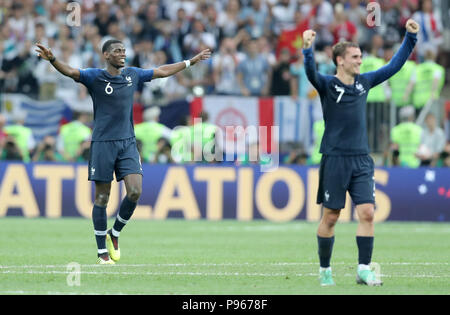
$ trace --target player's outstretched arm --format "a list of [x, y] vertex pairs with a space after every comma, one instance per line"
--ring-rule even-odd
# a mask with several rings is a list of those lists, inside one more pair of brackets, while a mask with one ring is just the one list
[[35, 45], [39, 48], [35, 50], [38, 54], [38, 56], [48, 61], [61, 73], [66, 76], [70, 77], [78, 82], [80, 78], [80, 71], [77, 69], [73, 68], [66, 64], [56, 59], [56, 58], [53, 54], [50, 48], [46, 48], [46, 47], [38, 43]]
[[192, 58], [192, 59], [172, 64], [163, 65], [155, 69], [154, 70], [153, 78], [162, 78], [170, 76], [177, 73], [177, 72], [181, 71], [190, 66], [192, 66], [196, 64], [200, 61], [205, 60], [211, 57], [211, 51], [210, 49], [206, 49], [201, 52]]
[[321, 74], [317, 72], [312, 47], [316, 34], [316, 32], [312, 30], [306, 30], [303, 34], [303, 47], [304, 61], [305, 71], [307, 75], [308, 79], [311, 83], [320, 93], [323, 89], [325, 85], [325, 79]]
[[408, 59], [417, 41], [417, 34], [420, 28], [418, 23], [410, 18], [406, 23], [405, 27], [407, 32], [402, 44], [400, 48], [388, 64], [379, 69], [375, 71], [362, 74], [366, 76], [370, 82], [371, 80], [371, 87], [376, 86], [382, 82], [387, 80], [401, 69], [401, 68]]

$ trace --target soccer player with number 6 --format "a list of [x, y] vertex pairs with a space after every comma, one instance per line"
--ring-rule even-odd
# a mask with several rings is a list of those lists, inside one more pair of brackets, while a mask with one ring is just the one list
[[[210, 58], [212, 52], [208, 49], [204, 50], [191, 59], [172, 64], [163, 65], [154, 69], [144, 69], [133, 67], [125, 67], [126, 52], [122, 41], [112, 39], [105, 42], [102, 47], [103, 56], [106, 62], [106, 69], [91, 68], [87, 69], [76, 69], [56, 59], [51, 50], [40, 44], [36, 44], [38, 56], [48, 61], [61, 73], [85, 85], [88, 89], [93, 100], [94, 112], [94, 122], [89, 164], [89, 180], [95, 182], [95, 199], [92, 214], [94, 229], [98, 252], [97, 264], [112, 264], [120, 259], [120, 252], [118, 241], [121, 230], [132, 216], [142, 191], [142, 168], [139, 154], [137, 149], [133, 123], [133, 101], [134, 93], [140, 83], [170, 76], [203, 60]], [[114, 171], [117, 181], [125, 180], [126, 195], [121, 204], [112, 229], [107, 230], [107, 217], [106, 210], [113, 178]]]
[[349, 42], [341, 42], [333, 46], [333, 60], [337, 68], [337, 74], [333, 76], [320, 74], [316, 70], [312, 47], [315, 37], [314, 30], [308, 30], [303, 33], [305, 69], [309, 80], [319, 93], [322, 106], [325, 128], [320, 151], [322, 155], [319, 171], [319, 185], [316, 202], [323, 205], [323, 214], [317, 231], [318, 253], [320, 262], [319, 281], [322, 286], [334, 285], [330, 264], [334, 240], [334, 227], [339, 217], [340, 212], [345, 206], [346, 192], [348, 191], [355, 205], [359, 221], [356, 234], [358, 253], [357, 283], [375, 286], [383, 284], [370, 267], [374, 241], [374, 212], [375, 196], [374, 163], [369, 153], [366, 125], [366, 103], [368, 90], [388, 79], [401, 69], [414, 48], [419, 25], [410, 18], [406, 23], [406, 35], [401, 47], [388, 64], [375, 71], [360, 74], [362, 59], [361, 51], [358, 44]]

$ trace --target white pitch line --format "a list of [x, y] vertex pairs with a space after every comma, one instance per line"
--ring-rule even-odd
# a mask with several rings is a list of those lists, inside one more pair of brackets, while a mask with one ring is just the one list
[[[299, 273], [295, 274], [283, 273], [251, 273], [229, 272], [152, 272], [121, 272], [109, 270], [105, 270], [101, 271], [80, 271], [80, 274], [101, 275], [107, 274], [110, 275], [130, 275], [145, 276], [143, 275], [152, 276], [212, 276], [219, 277], [223, 276], [228, 277], [239, 277], [243, 276], [254, 277], [286, 277], [290, 276], [301, 277], [317, 277], [318, 273]], [[383, 274], [379, 276], [382, 278], [450, 278], [450, 275], [417, 274], [397, 275]], [[68, 274], [71, 272], [54, 270], [48, 271], [34, 271], [30, 270], [26, 271], [19, 271], [5, 270], [0, 272], [0, 274]], [[340, 276], [349, 277], [353, 277], [356, 275], [348, 273]]]
[[[314, 265], [318, 265], [318, 262], [286, 262], [264, 263], [255, 263], [243, 262], [241, 263], [237, 262], [235, 263], [174, 263], [134, 264], [118, 264], [111, 266], [107, 266], [110, 268], [149, 267], [206, 267], [210, 266], [214, 267], [229, 266], [291, 266]], [[59, 265], [0, 265], [0, 269], [29, 268], [66, 268], [68, 264], [63, 264]], [[386, 265], [399, 265], [403, 266], [408, 265], [421, 265], [425, 266], [434, 265], [448, 266], [450, 263], [446, 262], [436, 263], [438, 262], [386, 262], [384, 263], [379, 263], [381, 266]], [[105, 266], [94, 264], [88, 264], [84, 265], [80, 264], [80, 267], [86, 267], [101, 268]], [[349, 265], [348, 263], [340, 262], [336, 262], [332, 265]]]

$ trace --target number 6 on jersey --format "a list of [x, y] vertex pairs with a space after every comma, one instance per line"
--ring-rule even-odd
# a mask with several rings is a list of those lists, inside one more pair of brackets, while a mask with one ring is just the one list
[[109, 81], [105, 88], [105, 92], [109, 95], [110, 94], [112, 94], [113, 90], [112, 85], [111, 87], [110, 83]]

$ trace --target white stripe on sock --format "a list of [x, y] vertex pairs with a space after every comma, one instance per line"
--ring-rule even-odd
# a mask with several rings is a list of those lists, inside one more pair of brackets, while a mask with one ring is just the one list
[[103, 254], [108, 252], [107, 249], [98, 249], [98, 254]]
[[115, 230], [113, 227], [111, 231], [113, 236], [118, 238], [120, 236], [120, 232]]
[[118, 213], [117, 216], [117, 220], [122, 223], [125, 224], [127, 224], [128, 220], [126, 220], [120, 217]]
[[106, 230], [104, 231], [100, 231], [94, 230], [94, 234], [98, 236], [106, 236], [107, 232]]

